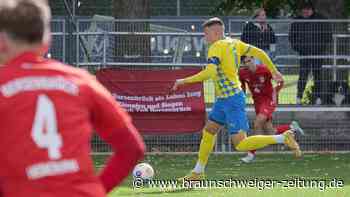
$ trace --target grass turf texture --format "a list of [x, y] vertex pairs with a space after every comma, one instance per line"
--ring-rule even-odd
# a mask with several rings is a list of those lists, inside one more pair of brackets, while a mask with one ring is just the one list
[[[253, 197], [257, 196], [262, 197], [345, 197], [350, 196], [350, 154], [306, 154], [303, 159], [295, 160], [291, 154], [258, 154], [258, 158], [255, 163], [247, 164], [242, 164], [238, 159], [243, 155], [211, 155], [207, 169], [207, 179], [212, 180], [243, 179], [256, 180], [292, 180], [296, 179], [303, 180], [328, 180], [323, 183], [329, 184], [329, 180], [335, 178], [343, 182], [343, 187], [337, 189], [325, 187], [324, 191], [321, 191], [324, 185], [313, 185], [313, 188], [298, 188], [292, 187], [286, 188], [281, 186], [274, 188], [267, 188], [260, 190], [257, 188], [242, 188], [190, 189], [176, 188], [166, 190], [159, 188], [150, 188], [134, 189], [132, 185], [132, 177], [130, 177], [119, 187], [109, 194], [109, 197], [124, 196], [189, 196], [194, 197], [211, 196], [215, 197], [218, 196]], [[196, 155], [150, 155], [145, 158], [145, 161], [151, 164], [156, 171], [154, 179], [161, 180], [175, 180], [189, 172], [194, 166], [196, 159]], [[97, 167], [103, 165], [105, 157], [101, 156], [95, 156], [95, 163]]]

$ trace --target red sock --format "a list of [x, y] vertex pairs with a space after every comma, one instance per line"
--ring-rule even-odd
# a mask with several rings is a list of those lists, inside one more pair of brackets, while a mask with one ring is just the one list
[[290, 130], [290, 125], [288, 124], [285, 124], [281, 125], [277, 125], [276, 128], [276, 134], [281, 134], [287, 131], [288, 130]]
[[249, 151], [251, 154], [255, 155], [256, 151], [257, 150], [253, 150]]

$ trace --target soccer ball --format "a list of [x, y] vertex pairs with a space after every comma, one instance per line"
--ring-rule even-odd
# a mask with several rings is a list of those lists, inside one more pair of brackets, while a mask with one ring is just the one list
[[153, 168], [150, 164], [146, 163], [140, 163], [136, 165], [133, 171], [133, 176], [136, 178], [140, 178], [145, 180], [149, 180], [153, 178], [154, 174], [154, 172]]

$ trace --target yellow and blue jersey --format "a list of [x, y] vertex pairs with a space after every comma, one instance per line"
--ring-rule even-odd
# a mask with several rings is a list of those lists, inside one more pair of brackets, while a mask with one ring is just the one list
[[247, 55], [256, 57], [262, 60], [273, 74], [276, 70], [276, 69], [272, 62], [262, 50], [245, 43], [239, 40], [230, 38], [224, 38], [226, 39], [219, 40], [215, 42], [209, 47], [207, 60], [208, 60], [207, 65], [205, 69], [199, 73], [193, 76], [184, 79], [186, 83], [190, 83], [202, 81], [206, 80], [211, 78], [214, 81], [215, 85], [216, 96], [220, 98], [226, 98], [235, 94], [241, 91], [241, 86], [238, 71], [239, 73], [240, 62], [241, 56]]
[[208, 64], [205, 69], [195, 75], [185, 78], [183, 83], [191, 83], [203, 81], [209, 79], [214, 80], [216, 92], [218, 98], [215, 102], [209, 115], [208, 119], [222, 125], [226, 125], [230, 134], [235, 134], [241, 131], [250, 131], [245, 109], [245, 96], [241, 88], [239, 77], [240, 60], [242, 55], [253, 56], [262, 61], [273, 74], [277, 71], [277, 69], [267, 55], [262, 50], [236, 39], [226, 38], [215, 42], [209, 47], [208, 56]]
[[211, 45], [208, 51], [208, 66], [212, 66], [215, 67], [215, 74], [211, 77], [214, 81], [215, 85], [216, 93], [218, 97], [224, 97], [232, 96], [236, 93], [241, 90], [241, 86], [238, 73], [240, 64], [240, 57], [248, 52], [250, 46], [238, 40], [234, 39], [226, 38], [227, 39], [220, 40], [216, 42]]

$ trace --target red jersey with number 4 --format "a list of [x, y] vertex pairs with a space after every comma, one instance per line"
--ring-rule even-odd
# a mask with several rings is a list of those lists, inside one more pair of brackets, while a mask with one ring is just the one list
[[0, 187], [5, 197], [104, 197], [106, 192], [99, 178], [95, 175], [93, 163], [90, 157], [90, 143], [93, 127], [104, 140], [109, 141], [116, 136], [120, 142], [129, 141], [134, 133], [127, 132], [126, 128], [131, 124], [130, 118], [119, 106], [108, 92], [87, 72], [50, 60], [39, 57], [29, 52], [21, 55], [0, 68], [0, 131]]

